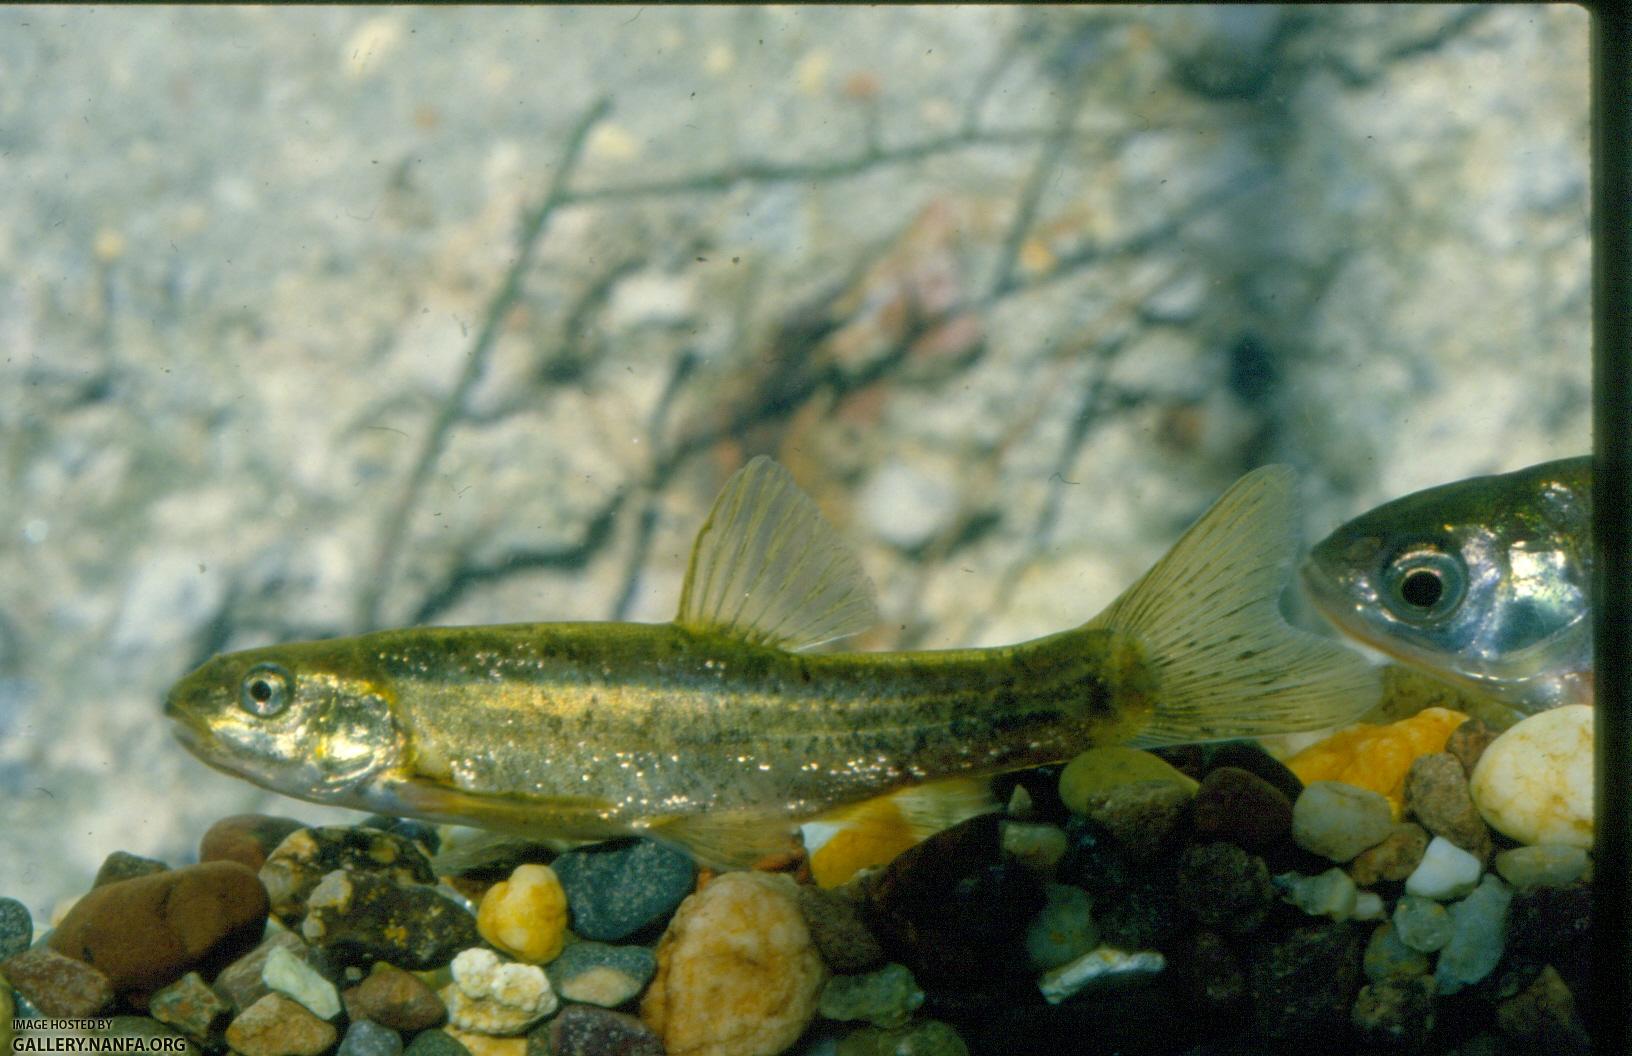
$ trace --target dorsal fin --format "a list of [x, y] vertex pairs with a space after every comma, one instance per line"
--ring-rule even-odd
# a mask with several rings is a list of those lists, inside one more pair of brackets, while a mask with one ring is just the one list
[[694, 543], [676, 622], [689, 628], [719, 631], [753, 642], [788, 649], [806, 648], [864, 630], [877, 620], [872, 586], [857, 559], [781, 465], [760, 455], [736, 472], [724, 486]]

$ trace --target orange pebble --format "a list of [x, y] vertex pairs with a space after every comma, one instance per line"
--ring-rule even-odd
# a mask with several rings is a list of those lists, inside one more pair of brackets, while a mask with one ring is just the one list
[[1338, 781], [1377, 792], [1388, 798], [1397, 820], [1403, 812], [1405, 778], [1413, 761], [1420, 756], [1443, 751], [1450, 734], [1469, 717], [1461, 712], [1432, 706], [1407, 719], [1387, 725], [1358, 724], [1338, 732], [1296, 754], [1285, 764], [1306, 784], [1323, 780]]

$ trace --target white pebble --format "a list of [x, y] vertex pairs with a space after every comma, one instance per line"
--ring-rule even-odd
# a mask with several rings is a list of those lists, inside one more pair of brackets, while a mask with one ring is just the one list
[[1393, 826], [1391, 809], [1386, 798], [1375, 792], [1334, 781], [1316, 781], [1308, 785], [1298, 797], [1293, 808], [1292, 835], [1298, 846], [1336, 862], [1347, 862], [1388, 836]]
[[1099, 947], [1066, 964], [1046, 972], [1039, 981], [1039, 988], [1049, 1004], [1058, 1004], [1077, 993], [1096, 980], [1109, 978], [1160, 974], [1165, 968], [1165, 959], [1161, 953], [1152, 951], [1130, 953], [1110, 947]]
[[1352, 878], [1340, 868], [1335, 867], [1315, 876], [1303, 876], [1293, 873], [1283, 874], [1275, 878], [1277, 885], [1283, 889], [1283, 900], [1298, 907], [1311, 916], [1327, 916], [1336, 921], [1348, 920], [1354, 916], [1359, 896]]
[[1356, 903], [1350, 918], [1361, 921], [1368, 921], [1381, 920], [1385, 918], [1385, 904], [1381, 896], [1374, 892], [1368, 891], [1358, 891], [1356, 898]]
[[1470, 779], [1470, 791], [1482, 816], [1491, 827], [1523, 844], [1563, 844], [1590, 849], [1593, 837], [1593, 708], [1588, 705], [1570, 705], [1537, 713], [1512, 726], [1485, 749]]
[[276, 946], [264, 962], [261, 976], [262, 982], [271, 989], [283, 994], [299, 1003], [320, 1018], [327, 1020], [337, 1017], [342, 1006], [335, 986], [284, 946]]
[[1405, 889], [1408, 894], [1443, 901], [1459, 898], [1473, 891], [1478, 883], [1482, 868], [1478, 858], [1442, 837], [1436, 836], [1430, 842], [1421, 862], [1405, 881]]

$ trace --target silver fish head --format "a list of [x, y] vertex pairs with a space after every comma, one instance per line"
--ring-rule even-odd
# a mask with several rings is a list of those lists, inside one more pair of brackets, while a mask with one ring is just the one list
[[357, 799], [356, 791], [382, 771], [399, 765], [405, 753], [405, 738], [395, 722], [391, 692], [383, 680], [359, 674], [355, 656], [326, 656], [322, 643], [309, 643], [294, 649], [268, 647], [214, 657], [172, 686], [163, 707], [184, 747], [213, 767], [271, 789], [311, 799], [344, 803]]
[[1487, 694], [1533, 709], [1575, 701], [1590, 693], [1591, 654], [1590, 621], [1589, 469], [1587, 459], [1570, 459], [1502, 475], [1474, 478], [1424, 490], [1385, 504], [1345, 524], [1313, 548], [1302, 568], [1303, 581], [1317, 608], [1343, 632], [1406, 663], [1467, 684]]

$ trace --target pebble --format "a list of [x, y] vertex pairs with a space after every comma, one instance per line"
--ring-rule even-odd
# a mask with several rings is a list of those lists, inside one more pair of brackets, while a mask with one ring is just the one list
[[1388, 800], [1379, 793], [1334, 781], [1316, 781], [1307, 786], [1293, 806], [1292, 837], [1299, 847], [1335, 862], [1349, 862], [1363, 851], [1380, 843], [1391, 833], [1393, 822]]
[[1491, 835], [1471, 797], [1466, 773], [1457, 758], [1449, 753], [1441, 752], [1418, 757], [1412, 764], [1405, 782], [1405, 805], [1429, 833], [1445, 838], [1483, 861], [1488, 860], [1492, 849]]
[[114, 851], [106, 857], [93, 878], [92, 888], [99, 887], [122, 880], [145, 876], [167, 871], [170, 867], [162, 861], [139, 856], [122, 851]]
[[865, 971], [885, 961], [883, 947], [867, 928], [855, 903], [841, 894], [812, 885], [800, 885], [798, 889], [798, 903], [818, 952], [830, 970], [843, 973]]
[[1564, 844], [1589, 849], [1593, 838], [1593, 708], [1589, 705], [1567, 705], [1531, 715], [1504, 732], [1485, 750], [1470, 780], [1472, 796], [1487, 824], [1521, 844]]
[[1000, 845], [1001, 814], [988, 814], [965, 821], [934, 835], [900, 855], [865, 885], [864, 919], [891, 959], [905, 964], [920, 981], [931, 984], [991, 974], [990, 966], [1023, 937], [1032, 919], [1045, 905], [1042, 880], [1035, 872], [1002, 855]]
[[1422, 952], [1405, 945], [1397, 934], [1393, 924], [1384, 922], [1374, 929], [1367, 943], [1363, 957], [1364, 975], [1373, 983], [1425, 975], [1430, 967], [1428, 957]]
[[906, 1027], [887, 1030], [871, 1027], [862, 1028], [840, 1040], [835, 1048], [835, 1056], [969, 1056], [969, 1047], [951, 1026], [938, 1020], [921, 1020]]
[[1215, 743], [1203, 747], [1208, 770], [1231, 767], [1247, 771], [1262, 779], [1282, 793], [1288, 804], [1294, 803], [1304, 788], [1304, 783], [1294, 772], [1255, 741], [1241, 740]]
[[88, 1017], [106, 1009], [113, 1001], [115, 990], [105, 973], [82, 961], [65, 955], [47, 946], [38, 946], [0, 962], [0, 972], [20, 996], [31, 1002], [47, 1017]]
[[1104, 942], [1126, 949], [1159, 948], [1168, 943], [1188, 925], [1189, 919], [1177, 900], [1177, 886], [1173, 875], [1164, 873], [1135, 874], [1121, 889], [1098, 897], [1094, 907], [1095, 919]]
[[[1153, 779], [1135, 781], [1085, 793], [1077, 802], [1067, 804], [1075, 811], [1105, 827], [1122, 846], [1125, 854], [1135, 862], [1150, 862], [1165, 854], [1168, 837], [1173, 834], [1192, 799], [1191, 789], [1172, 780]], [[1066, 792], [1062, 775], [1062, 798]]]
[[1446, 743], [1445, 751], [1456, 757], [1461, 764], [1466, 775], [1471, 775], [1485, 750], [1498, 736], [1498, 732], [1479, 719], [1470, 719], [1455, 729]]
[[1298, 928], [1281, 940], [1257, 948], [1247, 973], [1255, 1033], [1272, 1042], [1327, 1042], [1341, 1034], [1361, 984], [1361, 950], [1353, 925], [1335, 923]]
[[451, 1026], [445, 1028], [448, 1034], [460, 1043], [474, 1056], [527, 1056], [529, 1042], [527, 1038], [519, 1036], [501, 1037], [461, 1030]]
[[1415, 757], [1443, 751], [1450, 733], [1468, 719], [1464, 713], [1438, 707], [1430, 707], [1397, 722], [1380, 726], [1362, 723], [1349, 726], [1294, 755], [1286, 764], [1307, 784], [1332, 780], [1383, 794], [1390, 804], [1392, 817], [1397, 817], [1404, 804], [1404, 781]]
[[1170, 783], [1185, 791], [1187, 798], [1195, 793], [1199, 783], [1152, 752], [1120, 746], [1090, 748], [1074, 757], [1061, 772], [1059, 780], [1060, 797], [1065, 806], [1074, 813], [1091, 816], [1087, 807], [1091, 800], [1122, 786], [1147, 781]]
[[299, 930], [307, 941], [321, 948], [338, 965], [365, 965], [381, 959], [403, 968], [422, 970], [446, 965], [459, 950], [477, 945], [480, 940], [474, 919], [463, 907], [435, 887], [419, 884], [402, 884], [381, 873], [357, 873], [336, 869], [311, 890], [305, 902], [307, 912]]
[[258, 873], [271, 901], [272, 911], [285, 926], [295, 930], [307, 914], [307, 899], [325, 878], [341, 868], [356, 876], [377, 876], [405, 884], [434, 884], [437, 880], [427, 858], [411, 840], [375, 829], [331, 826], [299, 829], [285, 838], [272, 852]]
[[507, 880], [494, 884], [482, 897], [477, 915], [477, 927], [481, 937], [503, 952], [523, 962], [535, 964], [547, 963], [560, 955], [564, 944], [567, 919], [567, 898], [556, 873], [548, 865], [524, 864], [516, 867]]
[[1563, 888], [1544, 887], [1516, 893], [1510, 908], [1509, 930], [1511, 946], [1557, 963], [1587, 938], [1591, 921], [1592, 885], [1579, 882]]
[[175, 981], [191, 969], [209, 975], [259, 942], [268, 915], [267, 895], [254, 873], [235, 862], [212, 862], [116, 882], [89, 891], [75, 905], [47, 939], [53, 949], [99, 967], [119, 994], [146, 994]]
[[1216, 841], [1188, 846], [1179, 856], [1176, 899], [1191, 911], [1203, 926], [1235, 935], [1244, 935], [1263, 925], [1275, 900], [1276, 892], [1265, 862], [1232, 842]]
[[827, 974], [800, 913], [794, 883], [786, 877], [750, 872], [724, 873], [682, 903], [657, 946], [657, 973], [641, 1004], [641, 1018], [661, 1039], [671, 1056], [771, 1056], [791, 1046], [815, 1015], [817, 999]]
[[1361, 1042], [1381, 1052], [1398, 1053], [1418, 1053], [1422, 1051], [1434, 1029], [1436, 1018], [1433, 981], [1425, 975], [1370, 983], [1362, 988], [1353, 1006], [1351, 1022]]
[[304, 823], [289, 818], [257, 814], [238, 814], [219, 819], [205, 833], [199, 845], [199, 861], [234, 861], [258, 872], [274, 849], [291, 833], [306, 828]]
[[[546, 1056], [665, 1056], [661, 1040], [636, 1017], [586, 1005], [568, 1005], [548, 1025], [536, 1029], [529, 1038], [529, 1053]], [[543, 1035], [541, 1048], [532, 1043]]]
[[567, 851], [552, 864], [566, 895], [573, 932], [584, 938], [606, 942], [616, 942], [667, 919], [696, 885], [696, 865], [688, 855], [649, 839], [615, 841]]
[[1481, 860], [1442, 837], [1436, 835], [1429, 843], [1420, 864], [1406, 879], [1405, 888], [1408, 894], [1444, 901], [1460, 898], [1472, 891], [1478, 883], [1482, 869]]
[[1566, 844], [1539, 844], [1511, 849], [1497, 854], [1494, 864], [1497, 872], [1514, 888], [1521, 891], [1539, 887], [1566, 887], [1585, 875], [1589, 862], [1587, 850]]
[[283, 948], [309, 962], [316, 959], [316, 953], [295, 935], [280, 928], [269, 932], [259, 945], [223, 969], [215, 978], [213, 988], [230, 1002], [236, 1011], [241, 1012], [271, 991], [263, 980], [264, 965], [275, 949]]
[[1116, 891], [1125, 886], [1133, 871], [1120, 845], [1104, 826], [1083, 817], [1072, 817], [1066, 825], [1068, 848], [1055, 870], [1058, 881], [1081, 887], [1096, 897]]
[[0, 961], [28, 949], [33, 939], [33, 928], [31, 915], [24, 904], [10, 897], [0, 897]]
[[227, 1028], [226, 1039], [233, 1050], [243, 1056], [318, 1056], [335, 1044], [338, 1034], [334, 1026], [315, 1016], [295, 1001], [276, 993], [268, 993], [238, 1015]]
[[1266, 850], [1281, 842], [1291, 833], [1292, 802], [1276, 787], [1257, 775], [1239, 767], [1224, 766], [1213, 770], [1205, 776], [1194, 798], [1192, 810], [1192, 827], [1199, 838], [1226, 840], [1252, 851]]
[[470, 1050], [462, 1043], [443, 1030], [426, 1030], [417, 1035], [404, 1052], [404, 1056], [472, 1056]]
[[279, 946], [272, 949], [265, 961], [262, 971], [262, 981], [269, 989], [283, 994], [298, 1002], [321, 1019], [330, 1020], [339, 1015], [341, 1004], [338, 993], [334, 985], [286, 947]]
[[1386, 906], [1380, 895], [1369, 891], [1358, 891], [1356, 897], [1355, 906], [1351, 915], [1351, 919], [1362, 921], [1379, 921], [1387, 918]]
[[650, 949], [640, 946], [613, 946], [588, 940], [570, 945], [548, 966], [547, 973], [554, 989], [564, 1000], [610, 1008], [619, 1006], [639, 995], [653, 977], [656, 967], [655, 956]]
[[1451, 938], [1440, 951], [1434, 976], [1441, 994], [1448, 994], [1485, 979], [1495, 968], [1505, 948], [1507, 919], [1512, 896], [1511, 890], [1497, 877], [1487, 875], [1471, 895], [1449, 907], [1453, 928]]
[[503, 1037], [520, 1034], [558, 1008], [559, 1002], [544, 971], [535, 965], [501, 961], [498, 955], [484, 948], [462, 950], [453, 960], [451, 967], [453, 982], [440, 990], [440, 996], [447, 1009], [450, 1026], [466, 1031]]
[[1496, 1009], [1496, 1023], [1503, 1034], [1526, 1045], [1526, 1050], [1563, 1056], [1585, 1056], [1590, 1050], [1590, 1038], [1577, 1011], [1573, 994], [1557, 971], [1550, 964], [1543, 969], [1525, 990], [1502, 1002]]
[[1179, 949], [1174, 967], [1176, 980], [1190, 1004], [1209, 1011], [1223, 1011], [1239, 1005], [1246, 995], [1246, 981], [1240, 962], [1226, 940], [1217, 932], [1198, 928]]
[[1002, 826], [1000, 839], [1003, 853], [1045, 875], [1051, 874], [1067, 850], [1068, 840], [1064, 830], [1054, 824], [1005, 821]]
[[1091, 916], [1091, 902], [1086, 892], [1075, 886], [1051, 883], [1045, 890], [1047, 902], [1028, 927], [1025, 940], [1029, 963], [1034, 969], [1045, 970], [1068, 963], [1099, 945], [1099, 934]]
[[1451, 916], [1442, 904], [1429, 898], [1408, 894], [1401, 897], [1391, 918], [1398, 938], [1405, 946], [1423, 953], [1438, 952], [1450, 939], [1453, 929]]
[[440, 1025], [446, 1019], [446, 1009], [433, 989], [415, 975], [382, 960], [374, 964], [368, 976], [355, 986], [346, 990], [342, 996], [349, 1016], [353, 1019], [366, 1019], [404, 1033], [412, 1033]]
[[818, 1002], [818, 1011], [821, 1016], [834, 1021], [864, 1021], [878, 1027], [886, 1028], [904, 1026], [923, 1003], [926, 996], [905, 966], [891, 963], [873, 972], [857, 975], [841, 975], [830, 978], [822, 990]]
[[212, 1036], [227, 1020], [233, 1011], [232, 1006], [205, 983], [198, 973], [190, 972], [177, 981], [157, 991], [150, 1000], [148, 1009], [153, 1018], [178, 1030], [192, 1039], [203, 1042]]
[[350, 1025], [341, 1041], [336, 1056], [401, 1056], [404, 1047], [401, 1036], [395, 1031], [368, 1020], [354, 1020]]
[[1362, 852], [1350, 863], [1348, 870], [1356, 885], [1363, 888], [1385, 881], [1403, 881], [1420, 865], [1429, 842], [1429, 835], [1421, 826], [1411, 822], [1395, 824], [1382, 842]]
[[1038, 987], [1049, 1004], [1058, 1004], [1100, 982], [1111, 983], [1139, 977], [1160, 975], [1165, 968], [1165, 958], [1161, 953], [1153, 951], [1127, 952], [1107, 946], [1095, 949], [1068, 963], [1050, 970], [1039, 979]]
[[1340, 868], [1335, 867], [1315, 876], [1305, 876], [1293, 873], [1283, 874], [1275, 878], [1275, 886], [1280, 890], [1283, 901], [1295, 906], [1310, 916], [1326, 916], [1335, 921], [1343, 921], [1355, 917], [1358, 904], [1358, 893], [1351, 877]]

